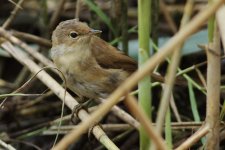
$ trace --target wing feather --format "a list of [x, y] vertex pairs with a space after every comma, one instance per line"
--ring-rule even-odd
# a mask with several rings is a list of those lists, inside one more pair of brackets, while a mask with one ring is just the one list
[[[114, 47], [110, 45], [106, 42], [100, 38], [96, 36], [93, 36], [91, 40], [91, 50], [96, 59], [97, 63], [103, 68], [118, 69], [122, 69], [129, 72], [134, 72], [137, 68], [137, 64], [135, 60], [125, 54]], [[97, 43], [99, 44], [96, 44]]]
[[[111, 69], [122, 69], [130, 73], [132, 73], [137, 70], [137, 62], [133, 59], [109, 44], [100, 38], [96, 36], [93, 36], [91, 40], [91, 50], [93, 55], [94, 55], [97, 62], [102, 68]], [[163, 77], [160, 75], [152, 73], [151, 76], [154, 80], [158, 81], [163, 82], [165, 81], [164, 77]], [[186, 83], [180, 81], [176, 81], [175, 84], [182, 85], [186, 85]]]

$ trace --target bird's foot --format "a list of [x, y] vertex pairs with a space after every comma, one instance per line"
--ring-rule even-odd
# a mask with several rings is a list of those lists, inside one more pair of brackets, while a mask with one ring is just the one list
[[79, 118], [78, 114], [81, 109], [83, 109], [87, 110], [86, 107], [87, 109], [89, 105], [92, 101], [90, 98], [89, 100], [83, 103], [79, 104], [75, 106], [74, 107], [72, 111], [71, 117], [71, 121], [73, 124], [77, 124], [79, 120]]

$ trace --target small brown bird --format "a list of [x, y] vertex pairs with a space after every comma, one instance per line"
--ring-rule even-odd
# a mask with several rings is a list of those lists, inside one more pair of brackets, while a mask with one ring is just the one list
[[54, 62], [57, 67], [62, 71], [65, 76], [67, 80], [68, 86], [71, 90], [81, 98], [85, 97], [93, 99], [100, 98], [105, 98], [109, 96], [127, 77], [137, 69], [137, 64], [134, 60], [106, 42], [97, 36], [101, 31], [92, 29], [85, 23], [79, 21], [75, 19], [64, 21], [57, 26], [52, 35], [52, 42], [51, 55]]

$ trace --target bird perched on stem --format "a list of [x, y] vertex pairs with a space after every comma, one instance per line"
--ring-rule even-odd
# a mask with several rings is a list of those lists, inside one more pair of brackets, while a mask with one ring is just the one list
[[[130, 75], [137, 69], [137, 64], [134, 60], [106, 42], [97, 36], [102, 31], [92, 29], [85, 23], [79, 21], [75, 19], [64, 21], [57, 26], [52, 35], [52, 42], [51, 55], [53, 60], [55, 64], [63, 73], [66, 78], [69, 88], [76, 94], [81, 98], [86, 97], [92, 99], [102, 98], [106, 98]], [[159, 76], [154, 75], [154, 77], [162, 81]]]

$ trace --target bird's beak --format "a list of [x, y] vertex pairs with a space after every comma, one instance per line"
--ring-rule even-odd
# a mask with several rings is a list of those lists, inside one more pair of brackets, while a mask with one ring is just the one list
[[91, 29], [90, 32], [91, 34], [98, 35], [102, 33], [102, 31], [100, 30]]

